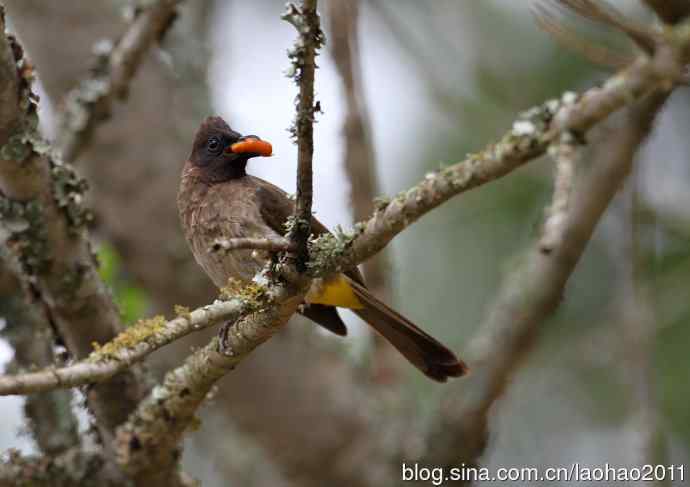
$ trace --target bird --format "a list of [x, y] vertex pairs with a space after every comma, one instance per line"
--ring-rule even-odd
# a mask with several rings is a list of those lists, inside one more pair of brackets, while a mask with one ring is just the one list
[[[256, 238], [283, 238], [286, 222], [295, 212], [295, 203], [286, 192], [269, 182], [248, 174], [246, 170], [249, 158], [272, 155], [272, 145], [255, 135], [243, 135], [233, 130], [220, 116], [210, 116], [202, 122], [194, 138], [191, 151], [183, 167], [177, 198], [178, 211], [185, 237], [197, 262], [217, 287], [223, 288], [231, 279], [248, 284], [271, 258], [270, 252], [245, 249], [239, 249], [226, 252], [212, 252], [212, 246], [219, 239]], [[305, 304], [298, 309], [300, 313], [317, 324], [338, 335], [345, 336], [348, 330], [337, 312], [337, 307], [350, 309], [395, 347], [407, 360], [428, 377], [439, 382], [445, 382], [448, 378], [463, 376], [467, 371], [467, 366], [452, 351], [373, 295], [367, 288], [361, 272], [356, 267], [326, 279], [315, 279], [305, 296]], [[311, 226], [312, 235], [319, 236], [330, 231], [313, 216]]]

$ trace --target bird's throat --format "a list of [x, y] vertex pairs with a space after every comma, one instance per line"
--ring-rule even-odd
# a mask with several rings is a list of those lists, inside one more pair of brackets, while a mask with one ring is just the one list
[[216, 184], [226, 182], [234, 179], [238, 179], [246, 176], [246, 169], [247, 161], [235, 161], [232, 163], [219, 165], [215, 165], [204, 168], [201, 172], [201, 177], [207, 184]]

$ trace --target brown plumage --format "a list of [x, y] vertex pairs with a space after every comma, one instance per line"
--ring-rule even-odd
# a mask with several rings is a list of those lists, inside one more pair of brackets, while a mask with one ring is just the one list
[[[209, 117], [201, 126], [195, 138], [191, 154], [184, 167], [178, 197], [178, 207], [185, 236], [198, 263], [218, 287], [226, 286], [229, 277], [248, 283], [263, 267], [269, 257], [267, 252], [252, 250], [236, 250], [226, 254], [209, 250], [216, 239], [282, 237], [285, 231], [285, 222], [294, 212], [294, 203], [284, 191], [268, 182], [246, 174], [246, 165], [249, 158], [270, 153], [270, 144], [264, 143], [237, 144], [250, 139], [259, 139], [255, 136], [243, 137], [232, 129], [219, 117]], [[307, 305], [301, 313], [336, 334], [345, 335], [347, 331], [336, 310], [336, 306], [349, 307], [384, 337], [414, 365], [432, 379], [443, 382], [449, 377], [462, 376], [466, 371], [466, 366], [447, 348], [379, 300], [367, 290], [359, 270], [355, 268], [328, 281], [316, 280], [306, 297]], [[312, 217], [312, 232], [317, 235], [329, 232], [318, 220]], [[257, 147], [262, 153], [247, 152], [248, 147]], [[233, 152], [233, 143], [235, 148], [242, 147], [241, 151]]]

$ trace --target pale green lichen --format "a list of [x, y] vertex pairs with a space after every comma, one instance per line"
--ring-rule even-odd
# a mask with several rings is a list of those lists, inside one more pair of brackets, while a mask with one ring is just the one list
[[377, 212], [381, 212], [385, 210], [391, 202], [391, 198], [387, 196], [384, 195], [375, 197], [373, 201], [374, 209]]
[[0, 158], [3, 160], [9, 160], [19, 162], [26, 160], [31, 153], [31, 147], [25, 142], [23, 134], [14, 134], [8, 138], [7, 142], [0, 148]]
[[238, 299], [249, 306], [250, 310], [256, 310], [261, 308], [272, 301], [272, 298], [266, 287], [255, 282], [245, 283], [234, 278], [230, 278], [225, 286], [220, 289], [219, 299], [224, 300]]
[[88, 266], [76, 262], [71, 268], [62, 275], [59, 285], [60, 286], [58, 294], [64, 299], [69, 300], [74, 299], [81, 288], [85, 276], [89, 270]]
[[160, 314], [152, 318], [140, 320], [126, 330], [117, 335], [115, 338], [103, 345], [93, 342], [92, 344], [94, 351], [89, 355], [88, 360], [92, 362], [97, 362], [107, 360], [116, 359], [122, 350], [134, 347], [138, 344], [146, 341], [159, 334], [165, 329], [166, 321], [165, 317]]
[[23, 271], [30, 276], [34, 276], [49, 269], [51, 261], [46, 257], [49, 249], [45, 223], [43, 219], [43, 208], [39, 201], [31, 200], [24, 202], [15, 201], [0, 195], [0, 215], [6, 235], [6, 246], [12, 248], [19, 258]]
[[291, 63], [291, 67], [286, 72], [286, 76], [294, 79], [297, 84], [300, 82], [302, 71], [305, 65], [305, 56], [308, 54], [307, 49], [307, 42], [316, 51], [322, 47], [325, 42], [325, 36], [323, 32], [320, 28], [319, 15], [315, 12], [315, 18], [308, 19], [304, 13], [297, 6], [292, 3], [288, 3], [285, 11], [281, 16], [282, 19], [293, 25], [300, 35], [295, 42], [293, 47], [286, 52]]
[[71, 165], [60, 162], [58, 159], [51, 159], [51, 175], [53, 186], [53, 197], [58, 207], [62, 209], [66, 216], [69, 224], [68, 228], [71, 234], [77, 234], [81, 228], [88, 225], [93, 222], [94, 217], [92, 212], [84, 203], [84, 195], [88, 188], [87, 182], [76, 173]]
[[70, 132], [81, 133], [88, 129], [93, 113], [93, 106], [97, 103], [110, 92], [110, 85], [109, 81], [106, 77], [102, 76], [85, 80], [74, 90], [67, 95], [65, 102], [65, 109], [60, 122], [62, 129]]
[[188, 307], [180, 305], [174, 305], [174, 312], [177, 317], [183, 318], [189, 322], [191, 322], [191, 311]]
[[87, 182], [76, 173], [71, 165], [61, 162], [60, 158], [53, 150], [50, 144], [34, 129], [11, 136], [6, 144], [0, 147], [0, 158], [17, 162], [24, 162], [31, 154], [46, 157], [50, 168], [50, 175], [52, 187], [52, 193], [55, 203], [67, 216], [69, 234], [77, 234], [80, 228], [91, 223], [94, 219], [93, 214], [84, 204], [84, 195], [88, 188]]
[[[320, 235], [317, 237], [312, 236], [309, 240], [309, 251], [310, 259], [307, 266], [310, 271], [320, 271], [328, 269], [336, 262], [340, 260], [347, 252], [356, 238], [361, 235], [366, 227], [366, 223], [356, 223], [350, 231], [345, 231], [338, 225], [333, 234], [328, 233]], [[339, 265], [335, 270], [342, 270]]]
[[[299, 87], [303, 76], [304, 71], [310, 56], [316, 57], [319, 50], [325, 42], [325, 36], [320, 27], [319, 13], [315, 12], [309, 14], [304, 12], [292, 3], [288, 3], [286, 9], [281, 18], [295, 27], [299, 34], [292, 48], [287, 50], [287, 55], [291, 66], [285, 71], [285, 75], [293, 80]], [[312, 106], [298, 110], [294, 121], [288, 129], [294, 141], [298, 140], [298, 134], [303, 133], [308, 124], [313, 124], [315, 113], [321, 111], [321, 105], [317, 102]], [[299, 106], [299, 97], [295, 97], [295, 105]], [[313, 63], [313, 58], [308, 62]]]

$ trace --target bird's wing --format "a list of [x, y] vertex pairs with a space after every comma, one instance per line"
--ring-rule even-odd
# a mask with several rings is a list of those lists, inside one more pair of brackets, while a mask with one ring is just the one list
[[250, 281], [263, 267], [267, 256], [260, 252], [254, 252], [248, 249], [237, 250], [229, 253], [209, 251], [217, 239], [254, 238], [274, 238], [283, 234], [277, 233], [263, 221], [255, 195], [255, 189], [242, 181], [238, 180], [211, 186], [198, 204], [190, 221], [190, 234], [193, 251], [198, 261], [218, 287], [226, 286], [229, 278]]

